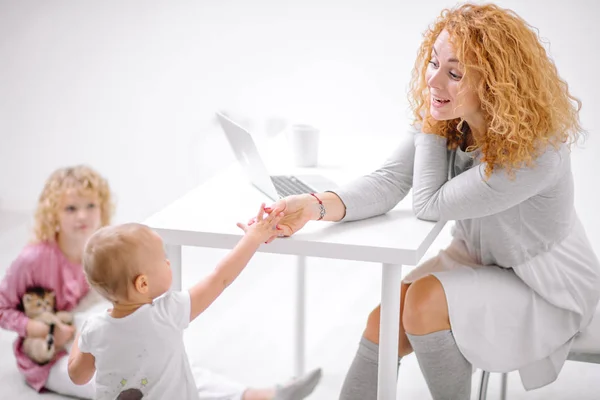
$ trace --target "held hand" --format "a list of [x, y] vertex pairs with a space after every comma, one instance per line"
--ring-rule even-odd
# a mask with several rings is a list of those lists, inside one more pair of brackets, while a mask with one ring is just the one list
[[[267, 242], [268, 244], [277, 237], [291, 236], [302, 228], [306, 223], [312, 219], [318, 219], [318, 203], [314, 197], [308, 194], [303, 195], [291, 195], [279, 200], [271, 206], [265, 208], [265, 212], [271, 214], [274, 210], [283, 211], [284, 215], [280, 221], [278, 234], [271, 237]], [[251, 218], [248, 223], [249, 226], [256, 222], [256, 218]]]
[[315, 219], [316, 206], [316, 199], [310, 195], [292, 195], [284, 198], [275, 203], [274, 205], [266, 209], [267, 214], [273, 210], [278, 209], [283, 211], [284, 215], [279, 224], [283, 236], [291, 236], [302, 228], [303, 228], [306, 223], [312, 219]]
[[54, 335], [55, 344], [57, 348], [64, 348], [65, 344], [74, 337], [75, 333], [75, 327], [61, 323], [55, 324]]
[[254, 222], [248, 225], [237, 223], [237, 226], [243, 230], [247, 236], [251, 236], [256, 238], [261, 242], [268, 242], [272, 237], [276, 237], [279, 233], [278, 224], [283, 216], [283, 214], [277, 209], [273, 209], [271, 213], [267, 214], [265, 218], [265, 203], [261, 204], [261, 205], [257, 215], [253, 220]]

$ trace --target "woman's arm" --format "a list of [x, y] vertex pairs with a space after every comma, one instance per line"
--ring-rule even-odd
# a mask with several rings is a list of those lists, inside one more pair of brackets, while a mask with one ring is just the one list
[[[383, 166], [372, 173], [362, 177], [347, 185], [333, 190], [315, 194], [316, 197], [309, 194], [289, 196], [276, 202], [271, 207], [264, 209], [269, 213], [275, 209], [282, 209], [285, 214], [279, 224], [280, 229], [279, 234], [285, 236], [290, 236], [297, 232], [310, 220], [319, 220], [321, 216], [321, 200], [325, 213], [322, 220], [327, 221], [348, 221], [362, 219], [382, 214], [390, 210], [404, 198], [412, 186], [412, 179], [415, 149], [414, 144], [414, 136], [417, 131], [411, 128], [403, 137], [400, 144]], [[278, 236], [273, 236], [266, 243], [273, 241]]]
[[536, 160], [534, 167], [523, 167], [515, 171], [515, 176], [511, 179], [504, 169], [497, 168], [487, 180], [485, 174], [486, 163], [478, 165], [448, 181], [446, 169], [440, 167], [446, 163], [446, 140], [436, 135], [426, 134], [418, 134], [415, 143], [415, 168], [413, 192], [413, 207], [417, 217], [426, 220], [457, 220], [482, 217], [498, 213], [508, 209], [539, 193], [552, 182], [563, 172], [563, 163], [569, 157], [564, 148], [557, 151], [551, 146]]
[[320, 214], [319, 200], [321, 201], [326, 211], [325, 216], [321, 219], [324, 221], [340, 221], [344, 216], [346, 212], [346, 207], [345, 205], [337, 194], [333, 192], [324, 192], [320, 193], [315, 193], [316, 197], [309, 194], [298, 195], [300, 202], [307, 206], [310, 211], [309, 218], [311, 220], [319, 220], [321, 213]]
[[[341, 217], [333, 220], [340, 220], [349, 221], [363, 219], [383, 214], [395, 207], [408, 193], [412, 187], [415, 151], [414, 138], [417, 131], [413, 126], [403, 134], [399, 145], [383, 165], [375, 171], [356, 180], [345, 186], [331, 191], [337, 195], [337, 200], [331, 197], [331, 204], [333, 217]], [[327, 214], [331, 212], [325, 203]], [[340, 212], [342, 206], [345, 210], [345, 213]]]

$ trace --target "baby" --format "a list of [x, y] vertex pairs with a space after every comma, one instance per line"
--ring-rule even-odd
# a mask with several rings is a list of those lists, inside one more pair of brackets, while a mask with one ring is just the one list
[[[282, 216], [278, 211], [266, 216], [263, 203], [257, 217], [258, 222], [250, 226], [238, 224], [246, 233], [232, 251], [220, 262], [212, 273], [185, 292], [170, 292], [172, 274], [160, 236], [146, 226], [133, 223], [99, 229], [87, 242], [83, 257], [83, 267], [89, 283], [113, 304], [112, 309], [88, 319], [75, 340], [69, 359], [68, 370], [71, 380], [77, 384], [86, 384], [95, 376], [97, 399], [114, 399], [125, 393], [135, 392], [145, 398], [164, 399], [200, 399], [184, 347], [183, 332], [190, 322], [203, 312], [243, 270], [261, 244], [278, 234], [277, 225]], [[321, 377], [318, 369], [307, 393], [296, 398], [302, 398], [310, 393]]]

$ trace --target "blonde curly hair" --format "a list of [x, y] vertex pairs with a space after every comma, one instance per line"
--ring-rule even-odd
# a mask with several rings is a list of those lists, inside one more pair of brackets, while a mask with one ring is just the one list
[[81, 194], [97, 196], [101, 213], [101, 226], [109, 225], [113, 214], [113, 207], [110, 189], [107, 180], [90, 167], [83, 165], [61, 168], [53, 172], [47, 180], [38, 200], [37, 208], [35, 213], [34, 230], [35, 240], [52, 242], [56, 240], [57, 227], [59, 223], [58, 214], [61, 199], [67, 190], [71, 189], [75, 189]]
[[479, 5], [463, 4], [450, 9], [445, 9], [425, 33], [415, 64], [410, 87], [409, 98], [416, 125], [421, 126], [424, 132], [437, 134], [447, 138], [449, 148], [454, 149], [460, 144], [463, 120], [459, 119], [443, 121], [434, 120], [429, 111], [430, 98], [426, 78], [426, 72], [434, 43], [440, 33], [445, 29], [449, 34], [449, 39], [464, 71], [462, 85], [474, 89], [478, 96], [488, 131], [476, 139], [475, 146], [481, 149], [488, 178], [495, 167], [503, 168], [512, 174], [513, 170], [525, 165], [531, 166], [541, 150], [551, 143], [556, 147], [563, 143], [573, 144], [584, 132], [579, 121], [581, 102], [570, 93], [568, 85], [559, 75], [556, 67], [543, 46], [536, 31], [513, 11], [490, 4]]

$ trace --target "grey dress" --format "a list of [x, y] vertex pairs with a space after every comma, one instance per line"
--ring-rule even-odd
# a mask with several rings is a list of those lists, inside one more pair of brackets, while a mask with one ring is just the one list
[[409, 282], [432, 273], [441, 281], [447, 296], [451, 326], [459, 349], [474, 366], [492, 372], [504, 372], [519, 370], [524, 387], [528, 390], [547, 385], [555, 380], [567, 357], [573, 338], [590, 323], [600, 298], [600, 263], [593, 251], [574, 208], [574, 192], [569, 150], [565, 145], [557, 149], [551, 146], [535, 160], [535, 166], [518, 169], [513, 180], [500, 168], [486, 180], [479, 152], [465, 153], [459, 149], [453, 157], [447, 147], [445, 138], [411, 129], [403, 137], [400, 145], [380, 169], [334, 191], [346, 205], [345, 221], [362, 219], [388, 212], [413, 189], [413, 211], [422, 219], [455, 221], [452, 244], [436, 256], [420, 265], [404, 279]]

